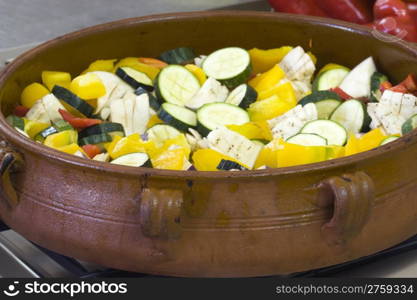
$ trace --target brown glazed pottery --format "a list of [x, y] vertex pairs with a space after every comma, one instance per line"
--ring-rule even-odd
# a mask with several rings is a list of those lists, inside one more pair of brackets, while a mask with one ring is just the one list
[[176, 276], [205, 277], [241, 277], [291, 273], [340, 263], [371, 254], [400, 242], [417, 233], [417, 131], [392, 143], [361, 154], [316, 164], [286, 168], [236, 172], [219, 172], [173, 171], [119, 166], [83, 159], [58, 152], [24, 138], [6, 123], [4, 118], [18, 101], [21, 90], [29, 83], [40, 80], [41, 70], [68, 70], [74, 75], [81, 72], [90, 62], [99, 59], [133, 56], [156, 56], [165, 50], [181, 46], [194, 47], [197, 53], [207, 54], [216, 49], [228, 46], [271, 48], [287, 45], [300, 45], [318, 55], [319, 67], [326, 63], [335, 62], [352, 67], [368, 56], [374, 56], [380, 71], [388, 74], [396, 83], [415, 70], [417, 63], [417, 50], [401, 41], [387, 41], [385, 35], [378, 38], [367, 28], [325, 19], [270, 13], [224, 11], [169, 14], [124, 20], [89, 28], [52, 40], [22, 55], [7, 67], [0, 76], [0, 100], [3, 114], [0, 118], [0, 133], [2, 137], [0, 161], [1, 182], [0, 217], [6, 224], [33, 242], [59, 253], [111, 267], [133, 271]]

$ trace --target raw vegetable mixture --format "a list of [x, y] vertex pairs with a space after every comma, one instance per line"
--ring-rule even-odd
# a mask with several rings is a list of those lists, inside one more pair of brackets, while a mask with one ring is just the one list
[[223, 170], [248, 170], [283, 167], [319, 162], [363, 152], [390, 142], [417, 127], [416, 80], [411, 74], [400, 85], [392, 86], [387, 77], [377, 71], [373, 58], [369, 57], [352, 69], [331, 63], [316, 72], [316, 58], [301, 47], [284, 47], [267, 50], [230, 47], [217, 50], [207, 56], [196, 56], [191, 48], [179, 48], [163, 52], [159, 58], [127, 58], [95, 61], [80, 75], [72, 79], [70, 73], [54, 71], [42, 71], [42, 83], [32, 83], [23, 90], [20, 104], [6, 120], [22, 134], [49, 147], [71, 154], [99, 161], [136, 167], [151, 167], [160, 169], [212, 171]]

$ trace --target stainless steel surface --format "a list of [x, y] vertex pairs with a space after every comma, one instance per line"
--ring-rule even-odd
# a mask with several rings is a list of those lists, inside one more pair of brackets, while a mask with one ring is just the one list
[[[0, 50], [0, 69], [6, 61], [13, 58], [37, 44], [36, 41], [46, 40], [51, 37], [89, 25], [109, 21], [113, 19], [161, 12], [202, 9], [210, 9], [233, 4], [239, 4], [226, 8], [262, 10], [269, 10], [266, 1], [224, 0], [213, 1], [197, 0], [189, 1], [151, 0], [145, 1], [141, 0], [123, 1], [92, 0], [88, 1], [76, 0], [69, 1], [47, 0], [22, 0], [16, 1], [0, 0], [0, 48], [18, 45], [31, 42], [33, 43], [22, 46]], [[68, 272], [37, 248], [17, 234], [12, 231], [0, 232], [0, 277], [35, 277], [39, 276], [54, 277], [71, 276]], [[337, 277], [417, 277], [417, 249], [370, 263], [361, 265], [335, 275]], [[85, 268], [91, 271], [96, 270], [98, 266], [82, 263]], [[40, 275], [30, 270], [34, 267]], [[32, 26], [24, 26], [28, 24]]]

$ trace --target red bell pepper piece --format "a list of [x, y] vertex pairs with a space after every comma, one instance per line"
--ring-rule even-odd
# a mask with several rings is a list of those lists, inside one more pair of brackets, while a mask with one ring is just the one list
[[320, 8], [316, 5], [315, 0], [268, 0], [270, 5], [277, 11], [287, 13], [299, 14], [326, 17], [326, 13]]
[[159, 69], [161, 69], [167, 66], [168, 64], [160, 60], [153, 58], [144, 57], [140, 57], [138, 58], [139, 62], [155, 67]]
[[25, 117], [26, 115], [29, 110], [30, 109], [26, 107], [21, 105], [19, 105], [15, 107], [13, 114], [19, 117]]
[[414, 3], [410, 2], [408, 3], [407, 4], [407, 8], [411, 16], [414, 18], [415, 22], [417, 22], [417, 4], [415, 1]]
[[77, 129], [81, 129], [89, 127], [98, 124], [102, 123], [102, 121], [97, 119], [81, 118], [76, 117], [71, 114], [67, 111], [59, 108], [59, 112], [65, 121], [66, 121], [70, 124], [75, 128]]
[[370, 22], [373, 20], [372, 11], [373, 0], [315, 0], [315, 3], [330, 17], [354, 23], [361, 24], [365, 24]]
[[337, 87], [336, 88], [332, 88], [331, 91], [337, 94], [344, 100], [354, 99], [353, 98], [353, 97], [348, 94], [341, 89], [342, 88]]
[[407, 40], [413, 42], [417, 42], [417, 32], [416, 23], [406, 5], [404, 1], [398, 0], [377, 0], [374, 6], [374, 18], [375, 16], [374, 28], [382, 32], [390, 34]]
[[396, 92], [407, 93], [411, 93], [413, 94], [417, 92], [417, 79], [415, 75], [413, 74], [409, 74], [406, 79], [399, 84], [389, 89]]
[[102, 151], [97, 145], [88, 144], [83, 146], [82, 147], [82, 148], [84, 151], [88, 156], [88, 157], [92, 159], [93, 158], [97, 155], [103, 152]]

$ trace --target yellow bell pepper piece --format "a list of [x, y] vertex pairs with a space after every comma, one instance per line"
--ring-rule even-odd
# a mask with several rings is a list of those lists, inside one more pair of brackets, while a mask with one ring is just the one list
[[111, 158], [115, 159], [121, 156], [132, 153], [141, 152], [147, 153], [148, 149], [153, 142], [151, 141], [144, 141], [141, 139], [139, 134], [133, 134], [129, 136], [121, 138], [115, 137], [114, 141], [109, 145], [107, 150]]
[[41, 76], [43, 84], [51, 91], [54, 85], [59, 85], [68, 89], [71, 83], [71, 74], [66, 72], [50, 71], [43, 71]]
[[147, 126], [148, 129], [152, 127], [157, 124], [161, 124], [165, 123], [163, 121], [159, 119], [159, 117], [155, 114], [156, 115], [152, 115], [149, 120]]
[[277, 167], [286, 167], [307, 164], [319, 162], [326, 160], [327, 156], [327, 150], [325, 146], [305, 146], [283, 142], [282, 144], [283, 146], [282, 148], [277, 150]]
[[142, 63], [135, 57], [128, 57], [126, 58], [122, 59], [116, 64], [114, 68], [114, 72], [120, 67], [130, 67], [136, 70], [144, 73], [149, 76], [153, 81], [161, 70], [153, 66]]
[[226, 125], [227, 128], [240, 134], [244, 136], [249, 139], [255, 139], [272, 140], [272, 134], [270, 129], [269, 126], [266, 121], [259, 121], [255, 122], [251, 122], [241, 125]]
[[330, 63], [326, 65], [322, 68], [320, 70], [318, 74], [320, 74], [329, 70], [336, 69], [344, 69], [348, 71], [350, 70], [350, 69], [344, 66], [338, 64], [332, 63]]
[[345, 155], [345, 147], [341, 146], [337, 146], [334, 145], [330, 146], [326, 146], [327, 152], [326, 158], [329, 160], [332, 159], [334, 159], [342, 157]]
[[185, 155], [188, 160], [191, 150], [191, 148], [184, 134], [180, 134], [174, 138], [166, 140], [165, 140], [163, 145], [160, 150], [160, 152], [162, 152], [175, 148], [183, 148], [185, 151]]
[[261, 101], [265, 99], [269, 98], [274, 95], [276, 95], [281, 99], [286, 101], [290, 104], [295, 106], [297, 105], [297, 101], [294, 89], [291, 83], [289, 82], [282, 84], [278, 84], [269, 89], [261, 91], [258, 93], [258, 97], [257, 101]]
[[359, 143], [359, 139], [357, 138], [355, 134], [351, 134], [346, 145], [345, 146], [345, 156], [353, 155], [358, 153], [361, 152]]
[[251, 58], [252, 65], [253, 69], [253, 73], [256, 74], [264, 72], [268, 70], [281, 61], [293, 48], [289, 46], [285, 46], [280, 48], [274, 49], [265, 50], [254, 48], [248, 51]]
[[115, 146], [122, 138], [121, 136], [115, 136], [113, 137], [111, 142], [104, 143], [103, 145], [107, 152], [112, 152]]
[[310, 51], [306, 53], [310, 56], [310, 57], [313, 63], [316, 65], [317, 61], [317, 57], [311, 52]]
[[243, 164], [228, 156], [222, 154], [212, 149], [202, 149], [195, 151], [192, 157], [192, 158], [194, 165], [194, 167], [199, 171], [218, 171], [217, 167], [221, 161], [222, 160], [228, 160], [236, 162], [240, 164]]
[[39, 133], [50, 126], [50, 123], [45, 123], [33, 121], [26, 121], [25, 124], [24, 130], [28, 135], [32, 139]]
[[359, 141], [359, 149], [361, 152], [370, 150], [379, 146], [383, 140], [387, 137], [383, 131], [379, 128], [377, 128], [370, 131], [361, 137]]
[[207, 77], [203, 70], [199, 67], [193, 64], [188, 64], [184, 66], [186, 67], [184, 68], [188, 69], [191, 73], [192, 72], [195, 77], [199, 80], [200, 84], [201, 85], [205, 84], [204, 83], [207, 79]]
[[86, 73], [88, 74], [81, 75], [73, 79], [70, 85], [70, 90], [78, 96], [83, 99], [87, 100], [96, 99], [105, 95], [106, 93], [106, 89], [103, 83], [97, 75], [93, 73]]
[[73, 143], [65, 146], [54, 148], [57, 150], [64, 152], [68, 154], [72, 154], [73, 155], [79, 153], [81, 153], [87, 157], [87, 156], [82, 148], [76, 143]]
[[273, 149], [269, 147], [264, 147], [260, 152], [254, 166], [254, 170], [260, 167], [265, 166], [272, 168], [276, 168], [278, 167], [277, 162], [277, 150]]
[[47, 136], [43, 144], [52, 148], [57, 149], [60, 147], [66, 146], [73, 143], [77, 143], [78, 135], [77, 131], [73, 130], [68, 130], [64, 131]]
[[99, 71], [112, 72], [114, 68], [114, 65], [117, 60], [118, 59], [109, 59], [107, 60], [97, 60], [90, 64], [88, 68], [81, 74], [84, 74], [90, 72]]
[[280, 82], [285, 76], [285, 72], [277, 65], [273, 67], [268, 71], [256, 77], [250, 81], [249, 80], [249, 85], [251, 85], [258, 93], [264, 90], [267, 90], [271, 88]]
[[37, 101], [45, 96], [50, 93], [47, 88], [43, 85], [39, 83], [33, 83], [24, 88], [22, 92], [21, 97], [21, 104], [27, 108], [31, 108]]
[[158, 169], [177, 170], [183, 170], [185, 165], [187, 161], [186, 156], [186, 149], [182, 148], [175, 148], [177, 149], [167, 150], [165, 151], [156, 158], [152, 159], [152, 163], [153, 167]]
[[291, 104], [286, 101], [281, 99], [276, 95], [274, 95], [269, 98], [264, 100], [252, 103], [248, 109], [248, 112], [252, 121], [258, 121], [269, 120], [283, 114], [296, 106]]

